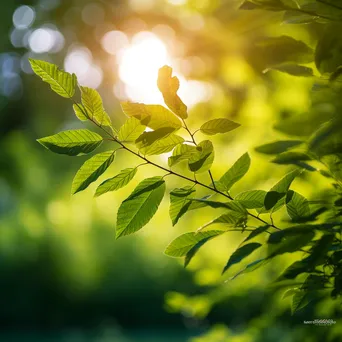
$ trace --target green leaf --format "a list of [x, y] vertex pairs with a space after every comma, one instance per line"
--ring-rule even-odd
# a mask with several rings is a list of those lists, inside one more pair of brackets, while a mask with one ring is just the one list
[[299, 251], [302, 247], [306, 246], [314, 237], [315, 234], [313, 230], [310, 230], [310, 227], [305, 227], [309, 229], [300, 229], [297, 227], [293, 229], [288, 228], [282, 231], [277, 232], [270, 235], [268, 242], [270, 247], [269, 250], [269, 254], [267, 258], [270, 259], [278, 255], [287, 253], [291, 253]]
[[192, 259], [201, 247], [213, 237], [211, 236], [210, 236], [203, 239], [194, 245], [189, 251], [186, 255], [185, 258], [184, 263], [184, 267], [186, 268]]
[[133, 117], [131, 117], [122, 125], [119, 131], [118, 135], [118, 139], [123, 142], [134, 142], [145, 130], [146, 126], [142, 125], [139, 120]]
[[90, 184], [98, 179], [106, 170], [111, 164], [114, 160], [115, 156], [115, 151], [108, 151], [101, 153], [97, 154], [85, 162], [81, 167], [75, 176], [72, 185], [72, 194], [75, 194], [87, 188]]
[[145, 155], [157, 155], [169, 152], [173, 150], [176, 146], [183, 143], [184, 139], [183, 138], [179, 136], [174, 134], [170, 134], [170, 135], [156, 141], [150, 145], [146, 147], [140, 148], [140, 152]]
[[267, 231], [267, 230], [270, 226], [268, 225], [264, 225], [266, 226], [261, 226], [252, 231], [248, 236], [243, 242], [244, 243], [250, 240], [266, 231]]
[[288, 74], [294, 76], [310, 77], [314, 76], [312, 68], [310, 68], [305, 66], [294, 64], [282, 64], [284, 65], [273, 66], [268, 68], [264, 70], [264, 74], [270, 71], [277, 71]]
[[141, 149], [148, 147], [152, 145], [159, 140], [169, 136], [174, 130], [173, 128], [169, 127], [164, 127], [153, 131], [144, 132], [136, 139], [135, 143], [138, 148]]
[[249, 243], [240, 247], [232, 254], [222, 272], [222, 274], [226, 272], [231, 266], [238, 263], [248, 256], [254, 251], [260, 247], [261, 247], [261, 243]]
[[196, 191], [191, 187], [186, 187], [182, 188], [177, 188], [171, 191], [170, 194], [170, 205], [169, 214], [172, 221], [173, 226], [177, 223], [180, 218], [189, 210], [192, 203], [192, 202], [193, 201], [189, 200], [190, 196]]
[[229, 191], [232, 186], [237, 182], [248, 172], [250, 165], [251, 161], [248, 153], [246, 153], [240, 157], [234, 164], [221, 178], [217, 184], [218, 188], [222, 191]]
[[55, 65], [41, 60], [29, 59], [32, 69], [36, 75], [38, 75], [42, 80], [50, 85], [52, 90], [61, 96], [67, 98], [72, 98], [75, 92], [75, 88], [77, 83], [77, 79], [75, 74], [71, 74], [58, 69], [59, 68]]
[[74, 104], [73, 107], [74, 112], [77, 118], [81, 121], [87, 121], [88, 119], [89, 118], [85, 115], [86, 111], [83, 105], [79, 103], [80, 104]]
[[187, 106], [185, 105], [177, 94], [177, 92], [179, 89], [179, 81], [176, 76], [172, 77], [172, 68], [166, 65], [159, 69], [158, 76], [158, 82], [157, 80], [158, 87], [163, 96], [165, 104], [169, 107], [171, 111], [172, 111], [181, 118], [185, 120], [188, 116], [187, 111]]
[[286, 140], [284, 141], [277, 141], [260, 146], [255, 148], [255, 151], [265, 154], [277, 154], [285, 152], [288, 150], [293, 148], [303, 143], [303, 141], [297, 140]]
[[232, 277], [229, 279], [232, 280], [239, 276], [240, 275], [251, 272], [266, 264], [266, 263], [270, 261], [265, 259], [266, 258], [261, 258], [247, 265], [247, 266]]
[[171, 157], [168, 158], [168, 163], [169, 167], [171, 167], [175, 165], [184, 160], [188, 160], [191, 156], [193, 154], [197, 152], [197, 150], [195, 146], [186, 144], [183, 144], [176, 146]]
[[208, 140], [206, 140], [199, 143], [196, 148], [197, 152], [190, 154], [190, 158], [188, 159], [188, 163], [190, 171], [197, 173], [208, 171], [211, 167], [213, 163], [214, 159], [214, 151], [212, 142]]
[[271, 161], [274, 163], [279, 164], [295, 164], [299, 162], [304, 161], [312, 160], [313, 159], [306, 154], [307, 153], [288, 151], [290, 152], [285, 152], [280, 154], [275, 158]]
[[129, 197], [123, 201], [118, 211], [117, 217], [116, 238], [131, 234], [139, 230], [149, 222], [156, 212], [163, 198], [165, 190], [165, 181], [160, 177], [152, 177], [144, 180], [137, 186]]
[[195, 246], [200, 242], [204, 240], [209, 241], [206, 239], [215, 237], [220, 235], [225, 232], [221, 230], [210, 230], [212, 231], [198, 232], [192, 232], [186, 233], [178, 237], [169, 244], [165, 250], [165, 254], [172, 257], [183, 257]]
[[303, 290], [297, 290], [292, 298], [292, 302], [291, 309], [292, 315], [309, 304], [310, 301], [309, 300], [307, 294], [307, 292]]
[[219, 224], [217, 223], [223, 224], [234, 227], [243, 227], [243, 229], [246, 225], [247, 219], [247, 212], [240, 212], [229, 210], [229, 212], [227, 212], [214, 219], [201, 227], [200, 230], [201, 230], [213, 224]]
[[264, 209], [258, 212], [267, 212], [272, 209], [272, 213], [278, 210], [285, 205], [285, 197], [293, 181], [297, 176], [301, 174], [302, 170], [296, 169], [283, 177], [278, 183], [274, 185], [266, 195], [264, 205]]
[[310, 209], [308, 200], [297, 192], [291, 190], [287, 192], [286, 199], [286, 205], [287, 211], [289, 215], [293, 220], [297, 220], [301, 218], [308, 217], [310, 214]]
[[253, 190], [249, 191], [246, 191], [238, 194], [235, 198], [236, 202], [237, 200], [241, 205], [247, 209], [253, 209], [262, 208], [264, 205], [264, 203], [267, 192], [263, 190]]
[[241, 125], [230, 120], [224, 118], [220, 118], [218, 119], [214, 119], [209, 121], [205, 123], [200, 127], [200, 131], [205, 134], [210, 135], [214, 135], [218, 133], [226, 133], [235, 129], [239, 127]]
[[276, 37], [268, 37], [261, 40], [256, 43], [256, 49], [255, 53], [263, 58], [265, 64], [265, 68], [285, 64], [293, 63], [298, 64], [302, 64], [311, 63], [314, 58], [314, 54], [312, 49], [303, 42], [295, 39], [289, 36], [280, 36]]
[[96, 191], [95, 196], [96, 197], [97, 197], [105, 193], [118, 190], [123, 187], [125, 186], [133, 179], [137, 172], [137, 168], [128, 168], [121, 170], [120, 173], [113, 177], [104, 181], [104, 182], [100, 184]]
[[60, 154], [65, 154], [71, 156], [75, 156], [89, 153], [96, 149], [101, 144], [103, 140], [101, 136], [93, 132], [86, 129], [82, 129], [78, 130], [73, 130], [63, 131], [57, 134], [36, 140], [42, 145], [51, 151]]
[[181, 128], [182, 124], [180, 120], [170, 111], [164, 107], [160, 105], [146, 105], [141, 103], [123, 102], [121, 104], [122, 109], [126, 115], [130, 117], [134, 117], [139, 120], [142, 124], [151, 128], [155, 130], [166, 127], [171, 127], [177, 130]]
[[86, 87], [80, 87], [81, 93], [81, 97], [83, 106], [85, 109], [89, 118], [96, 121], [100, 126], [111, 126], [111, 119], [105, 111], [103, 105], [102, 99], [100, 95], [96, 90]]

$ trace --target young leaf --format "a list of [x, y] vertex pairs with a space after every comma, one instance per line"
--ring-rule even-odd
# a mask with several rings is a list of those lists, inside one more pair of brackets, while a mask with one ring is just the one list
[[170, 134], [170, 135], [156, 141], [150, 145], [146, 147], [142, 147], [140, 150], [141, 153], [145, 155], [157, 155], [172, 151], [176, 146], [183, 143], [184, 139], [183, 138], [179, 136], [174, 134]]
[[248, 172], [250, 165], [250, 158], [248, 153], [246, 153], [240, 157], [234, 164], [221, 178], [217, 184], [218, 188], [222, 191], [229, 191], [232, 186], [237, 182]]
[[261, 234], [266, 231], [269, 227], [269, 225], [264, 225], [266, 226], [261, 226], [252, 231], [248, 236], [243, 242], [244, 244], [247, 240], [248, 241]]
[[174, 257], [184, 257], [195, 245], [204, 240], [209, 241], [206, 239], [215, 237], [220, 235], [225, 232], [221, 230], [212, 230], [210, 231], [201, 232], [195, 233], [197, 232], [192, 232], [186, 233], [178, 237], [169, 244], [166, 249], [164, 253], [169, 256]]
[[60, 154], [65, 154], [71, 156], [76, 156], [82, 154], [86, 154], [91, 152], [97, 148], [101, 144], [103, 140], [101, 136], [93, 132], [86, 129], [75, 130], [63, 131], [59, 133], [52, 136], [45, 137], [37, 140], [39, 143], [51, 151]]
[[218, 133], [226, 133], [235, 129], [239, 127], [241, 125], [228, 119], [222, 118], [218, 118], [220, 119], [214, 119], [209, 121], [205, 123], [200, 127], [200, 131], [205, 134], [210, 135], [214, 135]]
[[121, 105], [122, 109], [126, 115], [130, 117], [134, 117], [139, 120], [142, 124], [151, 128], [155, 130], [165, 127], [171, 127], [177, 130], [181, 128], [182, 124], [180, 120], [170, 111], [164, 107], [160, 105], [147, 105], [140, 103], [122, 102]]
[[212, 236], [210, 236], [203, 239], [194, 245], [189, 251], [186, 255], [184, 261], [184, 267], [186, 268], [192, 259], [202, 246], [212, 238]]
[[89, 118], [85, 115], [86, 111], [84, 107], [81, 103], [77, 104], [74, 104], [73, 107], [74, 112], [77, 118], [81, 121], [87, 121], [88, 119]]
[[116, 238], [131, 234], [139, 230], [149, 222], [156, 212], [163, 198], [165, 190], [165, 181], [160, 177], [152, 177], [144, 180], [137, 186], [129, 197], [123, 201], [118, 211], [117, 217]]
[[187, 106], [185, 105], [177, 94], [179, 87], [179, 81], [177, 77], [172, 77], [172, 68], [166, 65], [159, 69], [158, 76], [158, 82], [157, 80], [158, 87], [163, 96], [165, 104], [169, 107], [171, 111], [172, 111], [181, 118], [185, 120], [188, 116], [187, 111]]
[[248, 256], [254, 251], [262, 245], [260, 243], [249, 243], [240, 247], [232, 254], [222, 272], [222, 274], [226, 272], [231, 266], [238, 263]]
[[168, 158], [168, 163], [169, 167], [171, 167], [175, 165], [184, 160], [188, 160], [192, 154], [196, 153], [197, 151], [196, 147], [192, 145], [184, 144], [183, 144], [176, 146], [176, 147], [173, 151], [173, 152], [172, 156]]
[[247, 218], [247, 213], [245, 212], [243, 213], [235, 211], [229, 210], [229, 211], [223, 214], [204, 225], [199, 229], [201, 230], [213, 224], [215, 224], [219, 223], [234, 227], [244, 227], [246, 226]]
[[196, 191], [193, 188], [189, 187], [185, 187], [183, 188], [177, 188], [171, 191], [170, 194], [170, 205], [169, 214], [172, 221], [173, 226], [177, 223], [180, 218], [188, 211], [192, 203], [189, 199], [190, 195]]
[[237, 200], [241, 205], [247, 209], [253, 209], [262, 208], [264, 205], [264, 203], [267, 192], [263, 190], [253, 190], [249, 191], [246, 191], [238, 194], [235, 198], [236, 202]]
[[192, 172], [199, 173], [207, 171], [210, 169], [213, 163], [214, 159], [214, 152], [213, 145], [210, 140], [206, 140], [199, 143], [196, 148], [196, 153], [191, 154], [189, 159], [188, 162], [189, 168]]
[[96, 90], [86, 87], [80, 87], [81, 93], [81, 97], [83, 106], [86, 110], [87, 114], [90, 118], [94, 120], [101, 126], [111, 126], [111, 122], [110, 118], [103, 108], [103, 104], [102, 99], [100, 95]]
[[71, 74], [58, 69], [59, 68], [55, 65], [41, 60], [29, 59], [32, 69], [43, 81], [48, 83], [51, 87], [51, 89], [61, 96], [67, 98], [71, 98], [74, 96], [76, 84], [77, 84], [77, 79], [75, 74]]
[[195, 201], [201, 203], [205, 206], [208, 206], [215, 209], [222, 208], [234, 211], [245, 214], [246, 213], [248, 212], [246, 210], [239, 202], [235, 201], [225, 202], [213, 201], [206, 199], [192, 199], [192, 201]]
[[293, 220], [297, 220], [304, 217], [308, 217], [310, 214], [310, 209], [308, 200], [304, 197], [298, 193], [291, 190], [287, 192], [286, 199], [286, 205], [287, 211], [289, 215]]
[[137, 168], [128, 168], [121, 170], [120, 173], [113, 177], [104, 181], [104, 182], [100, 184], [96, 191], [95, 196], [96, 197], [97, 197], [105, 193], [118, 190], [123, 187], [125, 186], [133, 179], [137, 172]]
[[229, 279], [232, 280], [239, 276], [239, 275], [251, 272], [264, 265], [268, 262], [270, 261], [264, 258], [261, 258], [249, 264], [244, 268], [232, 277]]
[[277, 154], [285, 152], [288, 150], [293, 148], [303, 143], [303, 141], [297, 140], [288, 140], [284, 141], [277, 141], [256, 147], [255, 150], [256, 151], [260, 153], [267, 154]]
[[266, 195], [264, 205], [264, 209], [260, 210], [261, 213], [267, 212], [272, 209], [272, 213], [278, 210], [285, 204], [285, 197], [288, 190], [293, 181], [302, 171], [298, 169], [296, 169], [283, 177], [278, 183], [274, 185]]
[[100, 153], [94, 156], [85, 162], [81, 167], [75, 176], [72, 185], [72, 194], [76, 194], [76, 193], [85, 189], [93, 182], [97, 180], [99, 176], [101, 176], [111, 164], [114, 160], [115, 156], [115, 151], [105, 151], [107, 152]]
[[131, 117], [122, 125], [118, 133], [118, 139], [123, 142], [134, 142], [145, 130], [146, 126], [142, 125], [139, 120], [133, 117]]

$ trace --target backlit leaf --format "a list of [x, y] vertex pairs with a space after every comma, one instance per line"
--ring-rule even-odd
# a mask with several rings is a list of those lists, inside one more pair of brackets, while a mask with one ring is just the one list
[[158, 87], [163, 96], [165, 104], [169, 107], [171, 111], [172, 111], [181, 118], [185, 120], [188, 116], [187, 111], [187, 106], [185, 105], [177, 94], [179, 87], [179, 81], [176, 76], [172, 77], [172, 68], [166, 65], [159, 69], [158, 76], [158, 82], [157, 80]]
[[291, 190], [287, 192], [286, 199], [286, 205], [287, 211], [290, 217], [295, 220], [305, 217], [308, 217], [310, 214], [310, 209], [308, 200], [297, 192]]
[[212, 231], [198, 232], [192, 232], [186, 233], [178, 237], [169, 244], [165, 250], [165, 254], [172, 257], [183, 257], [197, 244], [201, 241], [206, 240], [220, 235], [225, 232], [221, 230], [210, 230]]
[[310, 77], [314, 76], [313, 71], [311, 68], [305, 66], [294, 64], [282, 64], [284, 65], [273, 66], [268, 68], [263, 72], [265, 73], [269, 71], [277, 71], [288, 74], [294, 76]]
[[263, 190], [250, 190], [252, 191], [247, 191], [240, 193], [236, 196], [235, 195], [235, 200], [239, 202], [241, 204], [247, 209], [253, 209], [262, 208], [264, 205], [264, 203], [267, 192]]
[[235, 129], [239, 127], [241, 125], [230, 120], [224, 118], [220, 118], [218, 119], [214, 119], [209, 121], [205, 123], [200, 127], [200, 131], [205, 134], [210, 135], [214, 135], [218, 133], [226, 133]]
[[123, 169], [120, 173], [113, 177], [104, 181], [104, 182], [100, 184], [96, 191], [95, 196], [97, 197], [103, 194], [108, 192], [115, 191], [125, 186], [133, 179], [137, 172], [137, 168], [125, 168], [127, 169]]
[[86, 129], [82, 129], [78, 130], [73, 130], [63, 131], [59, 133], [52, 136], [45, 137], [37, 140], [39, 143], [51, 151], [60, 154], [65, 154], [71, 156], [76, 156], [82, 154], [86, 154], [91, 152], [97, 148], [101, 144], [103, 140], [101, 136], [93, 132]]
[[243, 177], [248, 171], [251, 163], [250, 158], [248, 153], [246, 153], [240, 157], [234, 164], [221, 178], [218, 183], [218, 188], [222, 191], [229, 191], [231, 187]]
[[110, 118], [103, 108], [103, 104], [102, 99], [99, 93], [94, 89], [88, 87], [84, 87], [80, 86], [81, 93], [81, 97], [83, 106], [87, 112], [87, 116], [93, 120], [94, 120], [101, 126], [111, 126], [111, 122]]
[[266, 195], [264, 205], [264, 209], [258, 212], [267, 212], [272, 209], [272, 213], [278, 210], [285, 204], [285, 197], [288, 190], [295, 178], [303, 172], [299, 169], [295, 169], [283, 177], [279, 182], [274, 185]]
[[131, 117], [122, 125], [119, 131], [118, 135], [118, 139], [123, 142], [134, 142], [145, 130], [146, 126], [142, 125], [139, 120], [133, 117]]
[[213, 163], [214, 159], [214, 152], [213, 145], [210, 140], [206, 140], [199, 143], [196, 148], [197, 152], [190, 154], [190, 158], [188, 160], [189, 169], [193, 172], [198, 173], [204, 172], [209, 170], [211, 167]]
[[48, 83], [51, 87], [51, 89], [61, 96], [66, 98], [70, 98], [74, 96], [76, 84], [77, 84], [77, 79], [75, 74], [71, 74], [58, 69], [59, 68], [55, 65], [41, 60], [29, 59], [32, 69], [43, 81]]
[[130, 117], [134, 117], [140, 121], [142, 125], [148, 126], [152, 129], [156, 130], [161, 128], [168, 127], [174, 128], [174, 130], [178, 130], [182, 125], [181, 121], [169, 110], [164, 107], [160, 105], [146, 105], [141, 103], [123, 102], [121, 104], [122, 109], [126, 115]]
[[139, 230], [149, 222], [156, 212], [163, 198], [165, 190], [165, 181], [160, 177], [151, 177], [143, 180], [134, 190], [128, 198], [123, 201], [118, 211], [117, 217], [116, 238], [131, 234]]
[[196, 153], [197, 151], [195, 145], [182, 144], [177, 146], [176, 146], [171, 157], [168, 158], [168, 163], [169, 167], [171, 167], [175, 165], [184, 160], [188, 160], [192, 154]]
[[261, 243], [250, 243], [240, 247], [232, 254], [222, 272], [223, 273], [224, 273], [233, 265], [238, 263], [248, 256], [254, 251], [260, 247], [261, 247]]
[[88, 117], [85, 115], [86, 111], [83, 105], [79, 103], [80, 104], [74, 104], [73, 106], [74, 112], [76, 116], [80, 121], [84, 121], [88, 120]]
[[279, 164], [295, 164], [302, 161], [307, 161], [313, 159], [310, 157], [305, 153], [301, 152], [297, 152], [289, 151], [290, 152], [285, 152], [280, 154], [275, 158], [271, 161], [274, 163]]
[[183, 143], [184, 139], [183, 138], [179, 136], [174, 134], [170, 134], [170, 135], [156, 141], [150, 145], [146, 147], [140, 148], [140, 152], [145, 155], [157, 155], [172, 151], [176, 146]]
[[213, 224], [218, 224], [218, 223], [233, 227], [245, 227], [247, 220], [247, 214], [245, 211], [244, 213], [230, 210], [227, 212], [214, 219], [201, 227], [200, 230], [201, 230]]
[[114, 160], [115, 155], [115, 151], [108, 151], [106, 152], [100, 153], [94, 156], [85, 162], [81, 167], [75, 176], [72, 185], [72, 195], [87, 188], [90, 184], [98, 179], [98, 177], [102, 175]]
[[172, 221], [172, 224], [175, 225], [182, 216], [188, 211], [190, 207], [192, 202], [189, 198], [195, 191], [193, 188], [189, 187], [185, 187], [183, 188], [177, 188], [171, 191], [170, 194], [170, 205], [169, 214]]

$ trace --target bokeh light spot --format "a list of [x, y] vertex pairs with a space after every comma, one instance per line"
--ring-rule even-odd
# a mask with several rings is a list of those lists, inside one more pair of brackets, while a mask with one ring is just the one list
[[34, 9], [28, 6], [24, 5], [25, 6], [21, 6], [16, 9], [13, 15], [13, 23], [16, 28], [21, 29], [25, 29], [29, 27], [34, 22], [35, 18], [35, 13]]

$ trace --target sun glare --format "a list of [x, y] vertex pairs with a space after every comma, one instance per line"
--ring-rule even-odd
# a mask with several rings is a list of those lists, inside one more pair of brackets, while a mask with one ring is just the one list
[[119, 58], [119, 76], [126, 86], [126, 92], [129, 98], [136, 100], [134, 101], [152, 102], [159, 102], [162, 100], [156, 84], [158, 73], [158, 69], [165, 64], [170, 64], [170, 57], [168, 54], [165, 44], [155, 35], [149, 32], [141, 32], [133, 37], [131, 45], [121, 51]]

